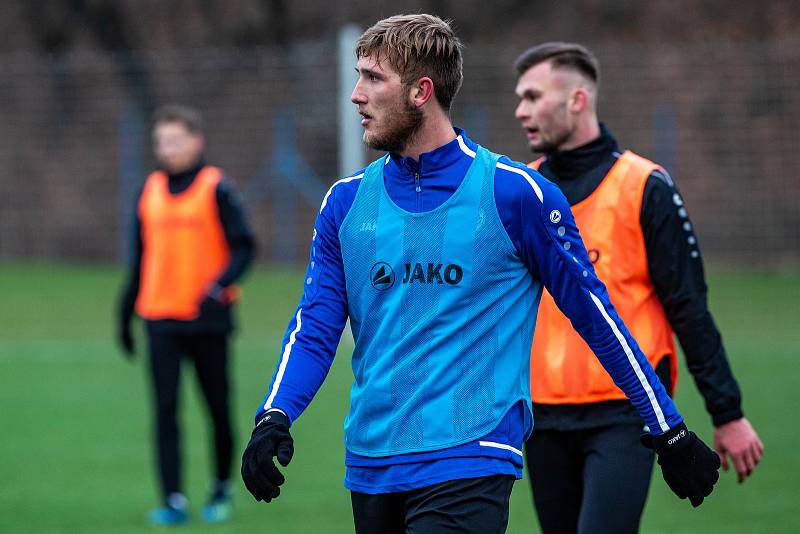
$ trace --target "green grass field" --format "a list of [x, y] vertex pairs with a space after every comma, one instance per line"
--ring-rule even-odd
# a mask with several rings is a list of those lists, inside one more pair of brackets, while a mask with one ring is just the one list
[[[0, 267], [0, 413], [0, 532], [138, 532], [152, 530], [144, 521], [145, 514], [157, 501], [151, 455], [149, 392], [143, 357], [144, 341], [139, 330], [139, 358], [132, 364], [121, 357], [112, 339], [114, 301], [122, 277], [118, 269], [18, 265]], [[655, 473], [642, 532], [684, 532], [723, 533], [800, 532], [800, 463], [796, 388], [800, 377], [799, 275], [713, 269], [710, 281], [712, 308], [722, 331], [733, 366], [745, 394], [745, 410], [765, 441], [765, 458], [752, 479], [739, 487], [732, 472], [724, 475], [713, 496], [698, 511], [669, 493], [659, 474]], [[236, 463], [236, 517], [230, 525], [212, 528], [194, 520], [188, 532], [344, 533], [353, 531], [348, 492], [343, 487], [342, 421], [348, 405], [350, 345], [345, 339], [329, 377], [309, 409], [293, 427], [296, 451], [281, 498], [269, 505], [253, 502], [241, 484]], [[235, 347], [235, 402], [239, 451], [248, 437], [254, 411], [262, 397], [277, 360], [280, 340], [301, 289], [301, 271], [258, 271], [247, 279]], [[182, 416], [186, 462], [186, 489], [195, 513], [205, 498], [210, 473], [205, 413], [189, 366], [184, 372]], [[693, 428], [710, 440], [710, 424], [688, 373], [683, 372], [677, 403]], [[509, 533], [537, 532], [527, 480], [517, 482], [512, 499]]]

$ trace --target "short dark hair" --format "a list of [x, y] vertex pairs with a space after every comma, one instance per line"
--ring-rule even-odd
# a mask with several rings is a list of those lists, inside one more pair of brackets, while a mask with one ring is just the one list
[[203, 134], [203, 121], [201, 112], [193, 107], [176, 104], [168, 104], [160, 107], [154, 112], [153, 119], [153, 128], [163, 123], [180, 123], [190, 132], [194, 134]]
[[577, 43], [559, 42], [546, 42], [528, 49], [519, 56], [513, 64], [518, 76], [523, 75], [528, 69], [548, 60], [553, 68], [568, 68], [576, 71], [596, 83], [599, 81], [599, 63], [593, 53], [585, 47]]

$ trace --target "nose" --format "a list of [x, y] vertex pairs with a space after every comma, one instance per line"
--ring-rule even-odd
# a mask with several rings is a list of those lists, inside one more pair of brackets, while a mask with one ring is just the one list
[[361, 86], [360, 81], [357, 81], [351, 94], [351, 102], [355, 104], [362, 104], [367, 102], [361, 91]]
[[525, 101], [521, 100], [516, 108], [514, 113], [515, 117], [519, 120], [523, 120], [530, 117]]

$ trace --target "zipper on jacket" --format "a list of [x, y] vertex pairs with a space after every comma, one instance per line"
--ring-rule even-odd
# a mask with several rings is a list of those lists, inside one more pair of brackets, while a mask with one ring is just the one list
[[417, 195], [417, 211], [421, 210], [420, 209], [420, 199], [421, 187], [419, 173], [415, 173], [415, 183], [416, 187], [415, 188]]

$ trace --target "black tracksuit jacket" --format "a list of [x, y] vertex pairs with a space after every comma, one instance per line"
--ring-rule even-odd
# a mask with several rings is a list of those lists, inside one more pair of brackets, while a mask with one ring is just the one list
[[[658, 297], [684, 352], [689, 370], [703, 398], [714, 425], [718, 426], [742, 417], [740, 389], [730, 369], [721, 337], [707, 306], [707, 289], [702, 261], [695, 232], [681, 197], [670, 176], [657, 170], [649, 176], [645, 185], [640, 220], [644, 237], [650, 277]], [[620, 151], [616, 141], [605, 126], [601, 125], [601, 136], [585, 145], [572, 150], [547, 154], [538, 172], [559, 186], [572, 206], [583, 200], [598, 187], [616, 161]], [[641, 420], [628, 401], [606, 401], [579, 405], [556, 405], [534, 404], [535, 429], [543, 430], [577, 430]], [[668, 360], [663, 358], [656, 371], [666, 388], [671, 391]]]
[[[217, 280], [217, 286], [226, 287], [238, 281], [244, 274], [252, 262], [255, 252], [255, 247], [253, 235], [247, 223], [239, 194], [228, 179], [223, 179], [218, 184], [215, 194], [224, 235], [230, 250], [230, 260], [227, 268]], [[150, 331], [169, 333], [189, 334], [200, 333], [228, 333], [234, 328], [230, 308], [226, 307], [222, 313], [215, 313], [211, 316], [203, 315], [193, 321], [166, 320], [148, 321]], [[135, 303], [139, 290], [143, 246], [138, 209], [134, 209], [134, 218], [131, 228], [131, 241], [133, 245], [128, 280], [123, 290], [119, 306], [119, 320], [125, 324], [134, 314]], [[188, 189], [206, 163], [201, 159], [196, 166], [189, 170], [178, 174], [168, 174], [168, 186], [171, 194], [178, 194]], [[135, 206], [139, 203], [141, 192], [137, 196]]]

